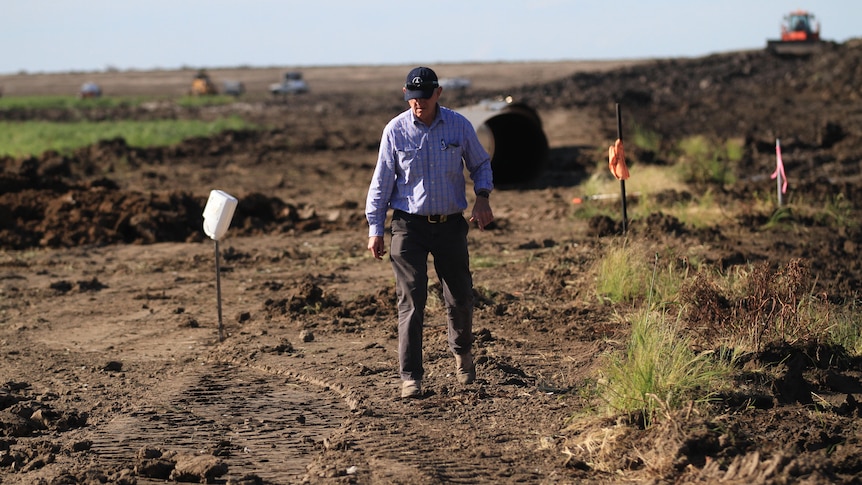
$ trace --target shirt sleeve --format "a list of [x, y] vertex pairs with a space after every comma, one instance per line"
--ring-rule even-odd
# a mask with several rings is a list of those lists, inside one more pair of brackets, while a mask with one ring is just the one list
[[469, 173], [474, 186], [474, 191], [486, 190], [490, 192], [493, 190], [493, 174], [491, 164], [490, 156], [480, 142], [475, 130], [470, 122], [466, 118], [462, 118], [465, 144], [464, 153], [465, 165]]
[[393, 143], [388, 126], [382, 137], [376, 165], [367, 196], [365, 212], [369, 227], [369, 237], [384, 236], [386, 216], [395, 183]]

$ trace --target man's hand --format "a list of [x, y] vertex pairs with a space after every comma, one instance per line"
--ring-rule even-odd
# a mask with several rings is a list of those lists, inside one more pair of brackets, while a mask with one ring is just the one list
[[386, 254], [384, 247], [384, 240], [382, 236], [369, 236], [368, 247], [369, 251], [372, 253], [373, 257], [379, 260], [383, 258], [381, 257]]
[[480, 230], [484, 231], [484, 228], [492, 222], [494, 218], [490, 205], [489, 199], [484, 197], [477, 197], [473, 207], [469, 222], [475, 222], [478, 226]]

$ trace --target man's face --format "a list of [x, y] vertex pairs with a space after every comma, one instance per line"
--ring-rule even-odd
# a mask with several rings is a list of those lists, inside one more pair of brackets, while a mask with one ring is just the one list
[[415, 116], [426, 123], [432, 121], [435, 114], [436, 106], [443, 88], [439, 87], [434, 90], [434, 91], [431, 97], [427, 98], [409, 99], [408, 102], [411, 109]]

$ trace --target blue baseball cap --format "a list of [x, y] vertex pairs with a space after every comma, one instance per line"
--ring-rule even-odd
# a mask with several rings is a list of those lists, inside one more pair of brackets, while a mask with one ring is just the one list
[[427, 67], [416, 67], [410, 71], [406, 78], [405, 85], [406, 91], [404, 95], [405, 100], [422, 98], [426, 99], [431, 97], [439, 86], [437, 75], [433, 70]]

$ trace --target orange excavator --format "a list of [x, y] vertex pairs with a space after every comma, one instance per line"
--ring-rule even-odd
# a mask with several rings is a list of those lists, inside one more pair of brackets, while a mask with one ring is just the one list
[[196, 74], [191, 86], [190, 94], [194, 96], [211, 95], [218, 94], [218, 90], [205, 70], [201, 69]]
[[797, 10], [784, 16], [781, 26], [781, 40], [769, 40], [767, 46], [768, 50], [778, 55], [787, 56], [804, 56], [813, 54], [819, 51], [821, 47], [820, 30], [819, 22], [815, 21], [815, 17], [813, 13], [803, 10]]

